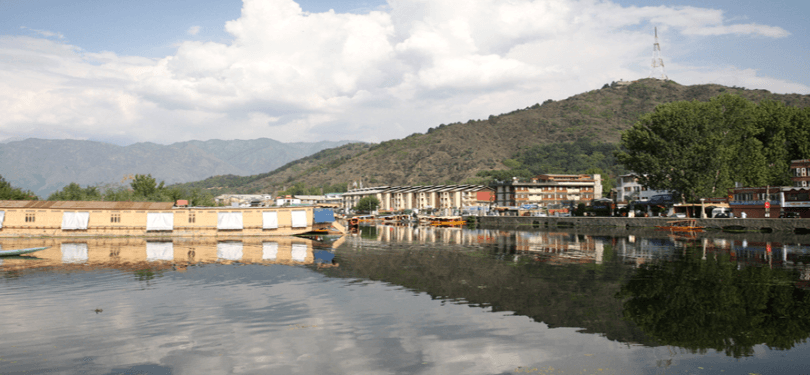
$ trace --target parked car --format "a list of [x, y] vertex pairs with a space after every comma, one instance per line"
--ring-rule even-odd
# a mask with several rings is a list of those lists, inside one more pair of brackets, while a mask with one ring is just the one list
[[799, 212], [787, 211], [785, 211], [781, 213], [779, 217], [782, 218], [800, 218], [801, 216]]

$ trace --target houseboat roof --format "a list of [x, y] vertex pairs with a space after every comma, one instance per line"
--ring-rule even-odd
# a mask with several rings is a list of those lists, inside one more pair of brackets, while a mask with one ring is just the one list
[[121, 202], [99, 201], [39, 201], [21, 200], [17, 201], [13, 200], [0, 200], [0, 208], [13, 209], [54, 209], [75, 210], [79, 209], [98, 210], [170, 210], [174, 207], [172, 202]]

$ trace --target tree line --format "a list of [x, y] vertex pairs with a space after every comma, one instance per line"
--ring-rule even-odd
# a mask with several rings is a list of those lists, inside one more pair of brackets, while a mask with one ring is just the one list
[[52, 201], [128, 201], [151, 202], [175, 202], [179, 200], [188, 200], [190, 205], [199, 206], [216, 206], [215, 200], [212, 194], [201, 190], [175, 187], [166, 187], [162, 180], [159, 184], [151, 174], [142, 175], [138, 174], [133, 179], [128, 186], [90, 186], [82, 187], [76, 183], [70, 183], [62, 189], [49, 195], [47, 200]]

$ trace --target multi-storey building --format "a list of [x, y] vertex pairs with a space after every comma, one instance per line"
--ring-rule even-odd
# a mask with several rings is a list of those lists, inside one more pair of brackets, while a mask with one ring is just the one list
[[464, 207], [481, 206], [488, 206], [493, 200], [493, 194], [490, 188], [480, 185], [434, 185], [432, 186], [383, 186], [354, 189], [342, 194], [343, 200], [343, 208], [348, 210], [356, 206], [360, 199], [370, 196], [376, 197], [380, 202], [379, 210], [384, 211], [442, 209], [460, 209]]
[[515, 207], [527, 204], [536, 205], [543, 207], [550, 205], [574, 202], [588, 202], [594, 199], [600, 199], [602, 195], [601, 175], [597, 174], [592, 175], [582, 174], [542, 174], [528, 181], [522, 181], [515, 179], [508, 181], [497, 181], [491, 185], [495, 190], [497, 206]]

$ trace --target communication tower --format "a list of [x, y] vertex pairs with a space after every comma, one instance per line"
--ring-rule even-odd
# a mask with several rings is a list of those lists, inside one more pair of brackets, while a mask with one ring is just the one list
[[655, 27], [655, 39], [653, 47], [653, 53], [650, 77], [648, 78], [654, 78], [663, 80], [667, 80], [668, 78], [665, 73], [664, 66], [663, 58], [661, 56], [661, 52], [657, 34], [657, 27]]

